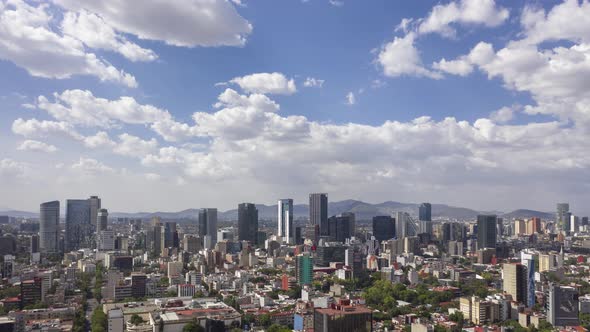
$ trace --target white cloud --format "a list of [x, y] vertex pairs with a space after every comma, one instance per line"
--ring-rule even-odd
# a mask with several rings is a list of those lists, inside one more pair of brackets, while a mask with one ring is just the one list
[[293, 79], [289, 79], [281, 73], [275, 72], [271, 73], [258, 73], [247, 75], [246, 76], [233, 78], [230, 82], [238, 85], [245, 91], [249, 93], [274, 94], [280, 94], [289, 95], [294, 93], [297, 91], [295, 83]]
[[82, 174], [91, 176], [98, 175], [106, 173], [114, 173], [115, 171], [114, 169], [95, 159], [83, 157], [80, 157], [79, 161], [71, 165], [71, 169], [81, 172]]
[[450, 74], [462, 76], [467, 76], [473, 71], [473, 67], [470, 61], [465, 57], [461, 57], [455, 60], [448, 60], [444, 59], [444, 58], [437, 62], [433, 63], [432, 67], [437, 70], [445, 72]]
[[107, 50], [117, 52], [132, 61], [152, 61], [157, 59], [157, 55], [151, 50], [145, 49], [134, 43], [128, 41], [125, 37], [118, 33], [99, 16], [93, 13], [90, 13], [82, 9], [79, 13], [71, 12], [65, 12], [61, 27], [64, 34], [78, 39], [90, 48]]
[[344, 4], [344, 2], [339, 0], [329, 0], [329, 3], [333, 6], [338, 7], [342, 7]]
[[41, 121], [33, 118], [33, 119], [26, 120], [19, 118], [13, 122], [12, 127], [13, 133], [29, 138], [42, 138], [54, 135], [69, 137], [79, 140], [83, 137], [73, 129], [73, 128], [69, 123], [43, 120]]
[[149, 140], [144, 140], [139, 137], [125, 133], [118, 136], [119, 141], [113, 150], [116, 154], [133, 157], [141, 158], [152, 153], [157, 150], [158, 146], [158, 142], [153, 138]]
[[313, 78], [314, 77], [307, 77], [303, 84], [305, 88], [306, 87], [319, 87], [319, 88], [323, 87], [325, 80]]
[[446, 37], [455, 37], [456, 31], [451, 24], [474, 25], [483, 25], [489, 27], [494, 27], [500, 25], [508, 19], [509, 15], [509, 11], [505, 8], [497, 6], [494, 0], [461, 0], [459, 1], [453, 1], [446, 4], [440, 4], [435, 6], [426, 18], [420, 21], [417, 30], [418, 34], [438, 33]]
[[346, 101], [345, 101], [347, 105], [352, 105], [356, 104], [356, 98], [353, 92], [349, 92], [346, 96]]
[[50, 101], [46, 96], [39, 96], [38, 101], [38, 108], [45, 110], [57, 120], [65, 121], [77, 125], [81, 125], [91, 127], [109, 127], [118, 123], [137, 124], [148, 124], [173, 118], [169, 112], [150, 105], [144, 105], [140, 104], [132, 97], [125, 96], [121, 97], [117, 100], [111, 100], [95, 97], [89, 90], [66, 90], [60, 94], [54, 93], [54, 101]]
[[245, 44], [246, 38], [252, 31], [252, 25], [238, 14], [233, 4], [229, 1], [191, 0], [168, 1], [158, 0], [142, 1], [141, 6], [132, 2], [112, 0], [101, 1], [87, 0], [55, 0], [56, 3], [72, 11], [78, 12], [82, 10], [86, 10], [99, 16], [111, 27], [117, 31], [134, 35], [141, 39], [162, 41], [170, 45], [187, 47], [206, 46], [240, 46]]
[[41, 152], [52, 153], [57, 151], [59, 149], [53, 145], [45, 143], [40, 141], [32, 140], [24, 140], [17, 148], [17, 150], [26, 151], [32, 151]]
[[431, 71], [423, 66], [420, 55], [414, 44], [415, 34], [410, 32], [405, 37], [395, 37], [393, 41], [383, 45], [378, 55], [377, 61], [381, 66], [383, 70], [383, 74], [390, 77], [397, 77], [406, 75], [410, 76], [427, 77], [436, 79], [443, 78], [439, 73]]
[[113, 147], [117, 144], [111, 140], [107, 132], [101, 131], [92, 136], [88, 136], [83, 139], [84, 145], [89, 148], [95, 149], [96, 148], [111, 148]]
[[104, 60], [100, 59], [93, 53], [88, 53], [82, 42], [67, 35], [60, 35], [49, 29], [54, 19], [48, 9], [49, 5], [43, 3], [33, 6], [19, 0], [11, 0], [10, 2], [4, 1], [0, 3], [0, 58], [8, 60], [25, 69], [30, 75], [39, 77], [61, 79], [69, 78], [74, 75], [89, 75], [97, 77], [100, 81], [111, 81], [120, 83], [130, 87], [136, 87], [137, 83], [133, 76], [116, 68]]
[[495, 111], [490, 114], [490, 119], [497, 123], [505, 123], [513, 119], [516, 108], [514, 107], [503, 107]]
[[538, 44], [544, 41], [569, 40], [576, 42], [590, 43], [590, 3], [586, 0], [582, 1], [574, 0], [566, 0], [555, 6], [547, 14], [542, 7], [525, 6], [521, 16], [521, 24], [524, 29], [525, 40], [527, 43]]

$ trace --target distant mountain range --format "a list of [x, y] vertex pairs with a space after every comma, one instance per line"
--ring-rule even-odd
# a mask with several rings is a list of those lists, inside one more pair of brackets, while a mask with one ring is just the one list
[[[330, 202], [328, 206], [328, 215], [336, 215], [345, 212], [351, 212], [355, 213], [357, 220], [369, 220], [373, 217], [379, 215], [390, 215], [398, 211], [407, 212], [415, 216], [418, 214], [418, 210], [419, 204], [413, 203], [404, 203], [391, 201], [375, 204], [368, 203], [356, 200], [342, 200], [344, 201]], [[535, 216], [544, 219], [552, 219], [554, 214], [545, 212], [523, 209], [519, 209], [508, 213], [504, 213], [499, 211], [477, 211], [469, 208], [457, 207], [441, 204], [432, 204], [432, 218], [473, 219], [479, 214], [496, 214], [506, 219], [519, 218], [529, 218]], [[198, 216], [198, 209], [192, 208], [177, 212], [142, 212], [134, 213], [114, 212], [110, 213], [110, 217], [123, 217], [148, 219], [155, 216], [159, 216], [163, 219], [196, 219]], [[269, 220], [274, 220], [277, 216], [277, 205], [271, 205], [257, 204], [260, 219]], [[12, 217], [38, 218], [38, 213], [12, 210], [0, 211], [0, 215], [8, 215]], [[294, 216], [296, 219], [301, 218], [307, 218], [309, 215], [309, 207], [305, 204], [294, 205]], [[218, 219], [228, 221], [237, 220], [238, 212], [236, 208], [228, 211], [220, 211], [218, 215]]]

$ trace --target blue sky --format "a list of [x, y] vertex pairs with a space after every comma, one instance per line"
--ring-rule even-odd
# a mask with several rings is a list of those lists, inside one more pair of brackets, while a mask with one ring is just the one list
[[[0, 25], [9, 27], [0, 44], [0, 161], [10, 194], [0, 194], [0, 206], [33, 210], [41, 201], [99, 194], [117, 211], [168, 210], [207, 206], [230, 208], [242, 201], [269, 203], [282, 196], [304, 201], [308, 192], [327, 191], [332, 199], [356, 198], [371, 201], [431, 201], [483, 209], [506, 210], [522, 207], [552, 210], [557, 201], [568, 200], [574, 209], [588, 198], [588, 158], [586, 154], [589, 122], [586, 72], [590, 71], [589, 41], [590, 5], [585, 1], [506, 1], [480, 0], [434, 1], [217, 1], [186, 0], [170, 5], [151, 0], [144, 8], [120, 8], [120, 16], [107, 11], [107, 2], [58, 0], [42, 4], [10, 0], [0, 4]], [[323, 84], [307, 88], [304, 83], [309, 77]], [[42, 37], [34, 41], [24, 36], [34, 30]], [[104, 33], [94, 31], [91, 22], [100, 22]], [[558, 19], [566, 15], [579, 18], [571, 23]], [[112, 102], [127, 99], [129, 110]], [[280, 86], [271, 91], [272, 78]], [[399, 24], [412, 18], [404, 29]], [[250, 83], [236, 84], [240, 77]]]

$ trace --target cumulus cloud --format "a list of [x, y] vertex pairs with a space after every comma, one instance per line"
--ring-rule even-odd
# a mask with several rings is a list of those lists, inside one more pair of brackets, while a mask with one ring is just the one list
[[74, 75], [89, 75], [97, 77], [101, 81], [111, 81], [120, 83], [130, 87], [137, 87], [137, 82], [133, 76], [116, 68], [104, 60], [99, 58], [93, 53], [88, 52], [82, 42], [68, 35], [60, 35], [49, 28], [54, 18], [50, 13], [48, 4], [38, 3], [34, 6], [19, 0], [0, 2], [0, 58], [8, 60], [25, 69], [30, 75], [39, 77], [61, 79], [69, 78]]
[[465, 76], [469, 75], [473, 71], [473, 67], [470, 61], [465, 57], [461, 57], [454, 60], [448, 60], [444, 59], [444, 58], [437, 62], [434, 62], [432, 66], [434, 69], [454, 75]]
[[61, 23], [61, 28], [64, 34], [70, 36], [79, 40], [89, 47], [96, 49], [102, 49], [117, 52], [132, 61], [152, 61], [157, 59], [157, 55], [151, 50], [145, 49], [138, 45], [128, 41], [125, 37], [118, 33], [98, 15], [82, 9], [80, 12], [66, 12]]
[[48, 153], [52, 153], [57, 151], [59, 149], [53, 145], [45, 143], [40, 141], [32, 140], [24, 140], [17, 148], [17, 150], [26, 151], [44, 152]]
[[456, 31], [452, 24], [469, 25], [481, 25], [489, 27], [494, 27], [500, 25], [508, 19], [509, 15], [509, 11], [505, 8], [498, 6], [494, 0], [463, 0], [459, 1], [453, 1], [446, 4], [435, 5], [427, 17], [419, 21], [417, 29], [418, 34], [438, 33], [446, 37], [455, 37]]
[[109, 127], [117, 123], [138, 124], [147, 124], [172, 118], [168, 111], [149, 105], [144, 105], [140, 104], [132, 97], [123, 96], [117, 100], [111, 100], [95, 97], [89, 90], [66, 90], [60, 94], [56, 92], [53, 96], [54, 100], [50, 101], [47, 97], [41, 95], [38, 99], [38, 108], [46, 111], [57, 120], [66, 121], [73, 124], [86, 126]]
[[172, 2], [161, 0], [142, 1], [141, 7], [131, 2], [112, 0], [103, 1], [85, 0], [54, 0], [57, 4], [71, 11], [78, 12], [85, 10], [99, 16], [111, 27], [117, 31], [134, 35], [141, 39], [162, 41], [170, 45], [187, 47], [206, 46], [241, 46], [245, 44], [247, 36], [252, 32], [252, 25], [238, 14], [233, 4], [229, 1], [189, 0], [176, 1]]
[[75, 163], [71, 165], [71, 169], [80, 172], [85, 175], [89, 175], [91, 176], [98, 175], [106, 173], [114, 173], [115, 171], [114, 169], [97, 160], [92, 158], [80, 157], [80, 159]]
[[42, 138], [54, 135], [69, 137], [79, 140], [82, 139], [82, 135], [75, 131], [73, 126], [66, 122], [60, 121], [61, 122], [53, 121], [32, 119], [26, 120], [19, 118], [13, 122], [12, 127], [13, 133], [29, 138]]
[[495, 111], [490, 114], [490, 119], [496, 122], [497, 123], [504, 123], [509, 121], [513, 119], [516, 108], [514, 107], [503, 107]]
[[158, 148], [158, 144], [157, 140], [153, 138], [149, 140], [144, 140], [139, 137], [125, 133], [118, 136], [119, 140], [113, 150], [117, 154], [127, 156], [140, 158], [144, 156], [152, 153]]
[[395, 37], [394, 40], [383, 45], [378, 55], [377, 61], [383, 69], [384, 75], [391, 77], [397, 77], [406, 75], [410, 76], [427, 77], [437, 79], [443, 77], [438, 73], [430, 70], [424, 67], [419, 52], [414, 44], [415, 34], [410, 32], [405, 37]]
[[83, 142], [86, 147], [94, 149], [99, 148], [111, 148], [115, 146], [116, 144], [115, 142], [111, 140], [107, 132], [101, 131], [95, 134], [95, 135], [84, 137]]
[[230, 82], [238, 85], [245, 91], [250, 93], [273, 94], [280, 94], [289, 95], [294, 93], [297, 91], [295, 83], [293, 79], [288, 79], [284, 74], [276, 72], [271, 73], [258, 73], [247, 75], [246, 76], [233, 78]]
[[529, 5], [524, 8], [521, 17], [521, 24], [524, 30], [525, 42], [533, 44], [538, 44], [545, 41], [568, 40], [579, 42], [590, 43], [590, 4], [587, 0], [582, 1], [574, 0], [566, 0], [555, 6], [547, 13], [542, 7]]

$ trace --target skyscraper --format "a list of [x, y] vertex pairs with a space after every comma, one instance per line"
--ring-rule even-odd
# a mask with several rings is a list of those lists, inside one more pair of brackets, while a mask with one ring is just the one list
[[58, 252], [59, 235], [60, 201], [43, 202], [40, 206], [40, 249], [44, 252]]
[[242, 203], [238, 205], [238, 239], [241, 241], [248, 241], [253, 244], [256, 244], [257, 233], [258, 231], [258, 211], [255, 204], [249, 203]]
[[407, 213], [403, 212], [396, 212], [396, 216], [395, 218], [396, 222], [395, 231], [397, 239], [402, 239], [411, 234], [408, 234], [408, 228], [409, 216]]
[[96, 229], [100, 226], [97, 224], [98, 216], [98, 212], [101, 208], [101, 199], [97, 196], [92, 196], [87, 200], [89, 201], [90, 211], [90, 223], [96, 231]]
[[552, 283], [549, 288], [549, 293], [547, 317], [547, 321], [554, 326], [575, 326], [579, 325], [579, 319], [578, 315], [579, 311], [579, 306], [578, 291], [572, 287], [560, 286]]
[[211, 242], [211, 246], [215, 246], [217, 242], [217, 208], [206, 208], [200, 210], [199, 215], [199, 235], [203, 240], [206, 236], [210, 236]]
[[528, 307], [532, 307], [534, 306], [536, 301], [535, 290], [535, 260], [533, 259], [528, 259], [527, 268], [527, 284], [528, 288], [527, 301], [527, 305]]
[[178, 234], [177, 230], [177, 226], [176, 222], [166, 222], [165, 225], [164, 232], [165, 230], [164, 239], [164, 247], [167, 248], [175, 247], [175, 248], [179, 246]]
[[395, 219], [390, 216], [374, 216], [373, 219], [373, 235], [377, 241], [385, 241], [391, 239], [395, 237]]
[[345, 242], [346, 239], [354, 236], [355, 226], [355, 215], [352, 213], [344, 213], [339, 216], [333, 216], [328, 219], [328, 235], [331, 241], [341, 242]]
[[297, 281], [299, 285], [308, 285], [312, 283], [313, 279], [313, 259], [308, 253], [304, 253], [296, 256], [296, 266], [295, 264], [296, 271], [296, 275]]
[[419, 207], [419, 220], [422, 221], [432, 221], [432, 208], [430, 203], [421, 203]]
[[[565, 224], [569, 223], [568, 216], [569, 211], [570, 207], [569, 208], [569, 203], [557, 203], [556, 212], [556, 221], [557, 225], [563, 229], [564, 229]], [[570, 230], [566, 228], [566, 230], [568, 230], [569, 231]]]
[[97, 235], [100, 231], [107, 230], [108, 222], [108, 210], [106, 209], [99, 209], [97, 215]]
[[479, 249], [490, 248], [496, 248], [497, 234], [497, 224], [496, 215], [477, 215], [477, 243]]
[[527, 293], [527, 275], [526, 266], [518, 263], [514, 264], [506, 263], [503, 266], [503, 291], [511, 295], [515, 301], [526, 304], [528, 302]]
[[419, 207], [419, 232], [421, 233], [425, 233], [432, 234], [432, 208], [430, 203], [422, 203]]
[[66, 201], [65, 248], [68, 251], [77, 250], [81, 248], [87, 240], [89, 235], [91, 234], [90, 230], [92, 226], [91, 224], [90, 211], [90, 201], [86, 199], [82, 200], [78, 199], [71, 199]]
[[294, 243], [294, 239], [293, 216], [293, 199], [280, 199], [278, 202], [278, 236], [282, 238], [284, 242], [290, 244]]
[[320, 235], [324, 236], [328, 235], [329, 230], [328, 221], [328, 197], [326, 193], [313, 193], [309, 195], [310, 224], [313, 226], [319, 225], [320, 231]]

